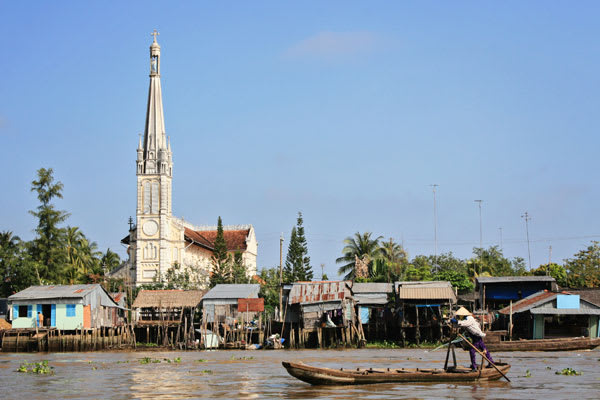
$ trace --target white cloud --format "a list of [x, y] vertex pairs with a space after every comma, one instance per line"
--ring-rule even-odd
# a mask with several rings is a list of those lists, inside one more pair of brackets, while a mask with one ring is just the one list
[[286, 51], [286, 55], [293, 58], [304, 57], [311, 57], [331, 59], [366, 53], [375, 49], [378, 43], [378, 39], [376, 35], [370, 32], [329, 32], [325, 31], [316, 34], [295, 44]]

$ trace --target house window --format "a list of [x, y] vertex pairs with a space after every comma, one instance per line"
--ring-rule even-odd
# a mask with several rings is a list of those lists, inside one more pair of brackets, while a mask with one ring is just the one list
[[75, 312], [76, 306], [75, 304], [67, 304], [66, 307], [66, 316], [69, 317], [75, 317], [76, 315], [76, 310]]
[[26, 305], [20, 305], [18, 308], [18, 317], [21, 318], [25, 318], [29, 316], [28, 313], [28, 306]]

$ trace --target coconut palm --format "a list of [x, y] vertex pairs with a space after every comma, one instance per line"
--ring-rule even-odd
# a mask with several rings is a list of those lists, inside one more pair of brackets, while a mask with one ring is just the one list
[[372, 260], [378, 257], [381, 252], [379, 245], [379, 241], [383, 237], [371, 238], [372, 233], [368, 232], [362, 233], [356, 232], [353, 237], [348, 237], [344, 240], [345, 246], [342, 251], [343, 256], [336, 259], [336, 263], [343, 264], [338, 270], [338, 274], [345, 274], [344, 279], [354, 279], [356, 272], [356, 257], [361, 258], [365, 256]]
[[404, 269], [408, 264], [408, 254], [403, 247], [403, 246], [395, 242], [390, 237], [389, 241], [382, 242], [380, 248], [380, 258], [373, 263], [372, 275], [378, 277], [376, 280], [381, 281], [392, 282], [392, 280], [403, 275]]

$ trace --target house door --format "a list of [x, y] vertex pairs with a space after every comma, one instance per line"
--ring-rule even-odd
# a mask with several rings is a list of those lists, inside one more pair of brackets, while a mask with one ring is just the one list
[[50, 304], [44, 304], [42, 305], [42, 309], [41, 311], [43, 315], [43, 323], [45, 327], [47, 327], [51, 326], [51, 313], [52, 305]]
[[544, 337], [544, 317], [543, 315], [535, 314], [534, 317], [533, 335], [533, 339], [543, 339]]

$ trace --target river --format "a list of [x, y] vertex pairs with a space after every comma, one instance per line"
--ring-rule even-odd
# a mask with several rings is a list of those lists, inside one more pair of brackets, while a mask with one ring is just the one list
[[[505, 353], [493, 353], [496, 360], [510, 363], [512, 367], [508, 375], [512, 382], [503, 381], [472, 384], [386, 384], [357, 386], [315, 387], [292, 378], [281, 365], [282, 360], [302, 361], [320, 366], [353, 368], [359, 367], [418, 367], [425, 368], [442, 366], [446, 352], [442, 349], [434, 352], [418, 349], [384, 350], [380, 349], [357, 350], [298, 350], [259, 351], [117, 352], [62, 353], [41, 354], [31, 353], [0, 353], [0, 398], [5, 400], [46, 399], [178, 399], [186, 398], [211, 399], [217, 398], [244, 399], [282, 398], [287, 399], [396, 399], [412, 398], [435, 399], [600, 399], [600, 351]], [[46, 359], [53, 368], [53, 375], [42, 375], [15, 372], [25, 362], [38, 362]], [[556, 372], [568, 367], [583, 373], [579, 376], [556, 375]], [[458, 350], [457, 355], [461, 365], [468, 365], [468, 353]]]

